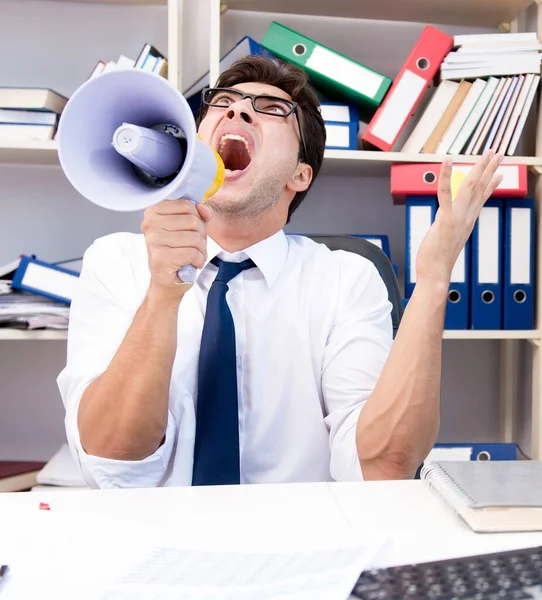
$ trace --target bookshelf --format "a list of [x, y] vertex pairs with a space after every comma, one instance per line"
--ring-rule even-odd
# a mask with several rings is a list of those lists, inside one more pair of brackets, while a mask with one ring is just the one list
[[[533, 8], [538, 12], [537, 34], [542, 41], [542, 4], [534, 0], [375, 0], [259, 0], [125, 0], [62, 0], [71, 3], [123, 5], [128, 16], [132, 6], [162, 6], [167, 12], [169, 78], [171, 84], [182, 90], [183, 68], [191, 60], [185, 37], [199, 40], [198, 51], [209, 56], [208, 67], [213, 81], [218, 73], [222, 37], [227, 37], [224, 24], [230, 11], [244, 11], [258, 13], [271, 13], [269, 20], [279, 18], [280, 14], [337, 17], [352, 19], [384, 20], [411, 23], [432, 23], [436, 25], [489, 27], [502, 31], [517, 31], [525, 10]], [[533, 331], [445, 331], [442, 339], [453, 341], [493, 340], [498, 343], [502, 367], [500, 378], [500, 428], [502, 441], [515, 441], [514, 424], [517, 418], [514, 398], [510, 391], [517, 389], [519, 376], [512, 364], [514, 352], [510, 349], [524, 343], [530, 348], [529, 365], [532, 375], [530, 394], [531, 448], [523, 448], [534, 458], [542, 458], [542, 355], [540, 351], [542, 304], [542, 240], [537, 240], [536, 267], [537, 296], [536, 325]], [[320, 176], [387, 178], [391, 164], [399, 162], [442, 162], [444, 155], [370, 151], [327, 150]], [[0, 140], [0, 165], [44, 166], [59, 169], [55, 142], [9, 143]], [[530, 175], [535, 181], [536, 227], [539, 232], [542, 226], [540, 206], [542, 199], [542, 117], [534, 129], [528, 133], [533, 137], [532, 152], [522, 156], [505, 157], [504, 164], [523, 164], [529, 166]], [[61, 331], [43, 331], [29, 332], [0, 330], [0, 341], [66, 341], [66, 333]], [[476, 156], [453, 156], [455, 162], [475, 162]], [[204, 29], [196, 34], [194, 23]], [[335, 27], [334, 20], [329, 19], [329, 27]], [[364, 198], [360, 195], [359, 204], [363, 205]]]
[[[498, 330], [477, 331], [463, 330], [446, 330], [443, 334], [443, 339], [447, 340], [527, 340], [537, 344], [540, 340], [540, 332], [537, 330], [508, 331]], [[29, 341], [34, 340], [67, 340], [67, 332], [61, 330], [57, 331], [53, 330], [40, 330], [32, 331], [0, 329], [0, 341], [11, 340], [25, 340]]]

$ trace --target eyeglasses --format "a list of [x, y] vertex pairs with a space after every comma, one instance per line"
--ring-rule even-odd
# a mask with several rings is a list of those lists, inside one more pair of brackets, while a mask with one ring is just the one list
[[233, 104], [246, 98], [250, 98], [254, 111], [260, 113], [270, 116], [286, 118], [294, 112], [296, 118], [299, 130], [303, 154], [303, 159], [306, 160], [307, 153], [304, 139], [299, 117], [299, 107], [298, 103], [283, 98], [266, 95], [259, 95], [244, 93], [238, 90], [230, 88], [205, 88], [202, 93], [202, 100], [205, 105], [216, 108], [228, 108]]

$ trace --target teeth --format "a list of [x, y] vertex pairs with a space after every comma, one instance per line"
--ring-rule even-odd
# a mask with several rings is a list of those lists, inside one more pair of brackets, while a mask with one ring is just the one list
[[248, 142], [245, 138], [240, 135], [234, 134], [225, 134], [220, 138], [219, 145], [219, 150], [220, 152], [223, 148], [223, 147], [227, 140], [233, 140], [242, 141], [245, 145], [247, 152], [249, 151], [249, 147]]

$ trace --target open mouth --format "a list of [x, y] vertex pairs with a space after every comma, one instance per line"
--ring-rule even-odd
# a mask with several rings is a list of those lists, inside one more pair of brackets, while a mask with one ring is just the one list
[[240, 172], [245, 170], [251, 163], [251, 157], [249, 151], [249, 145], [247, 140], [242, 136], [235, 134], [225, 134], [220, 139], [218, 146], [218, 152], [224, 163], [226, 171], [235, 172]]

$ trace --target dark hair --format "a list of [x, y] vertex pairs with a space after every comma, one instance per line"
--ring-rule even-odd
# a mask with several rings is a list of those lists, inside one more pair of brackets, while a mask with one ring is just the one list
[[[306, 191], [297, 192], [290, 205], [287, 222], [303, 200], [317, 176], [323, 160], [326, 137], [325, 125], [319, 108], [320, 102], [313, 88], [305, 71], [292, 64], [277, 58], [271, 58], [260, 56], [248, 56], [238, 60], [219, 76], [216, 87], [231, 87], [238, 84], [251, 82], [268, 84], [276, 87], [284, 91], [298, 104], [299, 120], [306, 146], [306, 155], [303, 160], [312, 167], [313, 175], [312, 180]], [[198, 125], [207, 113], [207, 105], [202, 105], [198, 120]], [[303, 158], [301, 144], [298, 159]]]

